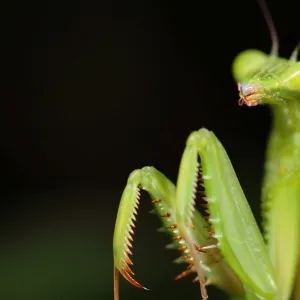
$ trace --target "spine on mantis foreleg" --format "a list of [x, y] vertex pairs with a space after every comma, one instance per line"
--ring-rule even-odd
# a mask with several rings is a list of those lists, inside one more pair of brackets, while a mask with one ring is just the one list
[[[176, 216], [178, 224], [181, 228], [189, 227], [192, 219], [190, 215], [186, 213], [186, 204], [183, 198], [192, 192], [193, 184], [193, 171], [197, 162], [197, 155], [200, 155], [204, 183], [208, 204], [208, 208], [210, 215], [209, 221], [214, 232], [213, 236], [218, 241], [215, 247], [219, 248], [226, 262], [235, 272], [246, 288], [251, 292], [264, 299], [273, 299], [276, 292], [276, 285], [274, 281], [274, 271], [268, 256], [267, 252], [263, 239], [247, 201], [237, 179], [236, 175], [224, 148], [212, 132], [202, 129], [197, 132], [192, 133], [188, 139], [186, 148], [181, 163], [178, 177], [176, 195]], [[212, 248], [212, 246], [199, 248], [200, 250]]]
[[300, 254], [300, 188], [299, 184], [300, 178], [300, 62], [296, 62], [297, 48], [289, 60], [276, 57], [271, 57], [259, 51], [251, 50], [245, 51], [236, 58], [233, 67], [233, 72], [239, 86], [240, 96], [240, 103], [249, 106], [254, 106], [260, 104], [269, 104], [273, 115], [273, 124], [267, 149], [265, 168], [265, 174], [262, 191], [262, 205], [265, 235], [271, 259], [276, 271], [276, 281], [279, 288], [278, 293], [278, 299], [289, 299], [293, 288], [296, 269]]
[[[113, 245], [114, 251], [115, 277], [115, 299], [118, 299], [118, 280], [116, 274], [118, 271], [132, 284], [140, 288], [145, 288], [133, 278], [133, 273], [131, 269], [132, 262], [130, 258], [133, 238], [134, 223], [137, 212], [140, 196], [140, 190], [144, 190], [148, 192], [152, 199], [157, 214], [161, 219], [164, 227], [171, 236], [174, 247], [182, 252], [182, 257], [178, 260], [189, 264], [188, 269], [175, 278], [179, 279], [193, 272], [197, 272], [197, 279], [201, 284], [203, 298], [207, 297], [205, 285], [210, 284], [216, 285], [230, 293], [239, 295], [244, 293], [242, 287], [238, 279], [218, 254], [213, 257], [204, 253], [195, 251], [194, 245], [201, 245], [205, 246], [210, 245], [214, 241], [209, 236], [206, 228], [208, 224], [196, 210], [192, 216], [193, 220], [193, 228], [183, 228], [181, 231], [177, 224], [176, 213], [177, 208], [175, 204], [176, 190], [174, 184], [167, 179], [164, 175], [152, 167], [146, 167], [142, 169], [133, 171], [130, 175], [122, 196], [118, 212], [115, 228]], [[192, 204], [192, 197], [183, 200]], [[214, 259], [220, 259], [217, 264]], [[188, 205], [188, 212], [192, 206]], [[184, 237], [188, 237], [189, 244]], [[195, 175], [196, 169], [193, 175], [195, 180]]]

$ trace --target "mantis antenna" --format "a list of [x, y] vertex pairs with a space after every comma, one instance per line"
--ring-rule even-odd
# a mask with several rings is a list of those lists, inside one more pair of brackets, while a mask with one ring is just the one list
[[276, 57], [278, 56], [278, 52], [279, 44], [277, 32], [271, 14], [265, 1], [266, 0], [258, 0], [258, 4], [259, 4], [263, 14], [265, 20], [267, 24], [269, 30], [272, 43], [271, 51], [270, 55]]

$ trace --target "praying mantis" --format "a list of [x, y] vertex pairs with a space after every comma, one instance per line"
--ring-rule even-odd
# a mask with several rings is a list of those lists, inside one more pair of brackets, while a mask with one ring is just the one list
[[[131, 267], [132, 243], [141, 190], [147, 191], [151, 198], [156, 214], [160, 217], [163, 227], [170, 235], [172, 242], [169, 247], [178, 250], [181, 255], [178, 259], [177, 263], [186, 263], [187, 267], [176, 279], [194, 273], [199, 284], [202, 299], [208, 298], [206, 286], [213, 285], [221, 289], [234, 299], [247, 299], [286, 300], [292, 297], [300, 254], [300, 62], [297, 62], [298, 46], [289, 59], [279, 58], [278, 53], [278, 40], [275, 27], [265, 2], [261, 0], [259, 3], [264, 14], [272, 37], [272, 47], [269, 55], [257, 50], [247, 50], [239, 54], [233, 62], [233, 75], [237, 83], [239, 95], [238, 105], [251, 107], [268, 104], [273, 114], [273, 123], [268, 142], [261, 199], [263, 223], [263, 236], [256, 222], [226, 151], [214, 133], [204, 128], [190, 134], [182, 156], [176, 185], [155, 168], [149, 166], [133, 171], [130, 175], [122, 195], [118, 211], [113, 240], [114, 266], [114, 292], [115, 300], [119, 300], [118, 281], [118, 273], [138, 288], [147, 289], [135, 280]], [[197, 194], [202, 194], [202, 203], [197, 203]], [[201, 214], [197, 208], [201, 204], [205, 209]], [[300, 299], [300, 295], [295, 294], [295, 299]]]

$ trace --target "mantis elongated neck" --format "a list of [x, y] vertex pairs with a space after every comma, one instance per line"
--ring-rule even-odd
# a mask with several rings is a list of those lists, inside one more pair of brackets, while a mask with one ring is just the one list
[[273, 115], [273, 126], [271, 130], [267, 149], [265, 165], [265, 174], [263, 186], [263, 201], [268, 198], [269, 190], [273, 186], [282, 181], [283, 175], [289, 172], [295, 172], [300, 170], [300, 156], [298, 152], [300, 148], [300, 101], [292, 100], [285, 104], [278, 104], [270, 105]]
[[273, 113], [273, 125], [276, 132], [281, 132], [279, 133], [284, 134], [286, 135], [281, 138], [289, 138], [293, 137], [289, 134], [299, 132], [300, 134], [300, 102], [295, 100], [291, 101], [290, 101], [286, 104], [274, 105], [270, 106]]
[[[286, 104], [271, 105], [271, 109], [273, 113], [273, 127], [271, 131], [266, 155], [265, 172], [262, 193], [262, 202], [263, 224], [266, 239], [270, 257], [276, 271], [276, 282], [279, 283], [285, 282], [280, 291], [281, 295], [278, 299], [289, 299], [294, 280], [294, 274], [296, 274], [296, 268], [299, 255], [300, 234], [299, 219], [298, 215], [300, 207], [299, 202], [299, 186], [298, 182], [300, 174], [300, 102], [296, 100], [291, 100]], [[284, 252], [284, 257], [289, 259], [284, 260], [280, 254]]]

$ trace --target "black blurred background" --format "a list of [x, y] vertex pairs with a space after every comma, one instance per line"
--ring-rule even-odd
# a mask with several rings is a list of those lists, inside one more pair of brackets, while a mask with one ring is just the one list
[[[24, 299], [41, 300], [113, 299], [112, 263], [112, 236], [119, 200], [129, 174], [133, 169], [153, 164], [175, 182], [182, 152], [189, 133], [204, 126], [214, 131], [228, 152], [249, 201], [259, 222], [259, 198], [265, 147], [271, 118], [267, 107], [247, 108], [237, 106], [238, 95], [236, 85], [231, 74], [231, 63], [237, 53], [248, 48], [257, 48], [267, 52], [271, 49], [269, 34], [257, 1], [222, 1], [218, 2], [188, 1], [145, 1], [141, 0], [113, 1], [100, 1], [95, 2], [40, 1], [9, 2], [1, 10], [2, 75], [1, 140], [1, 201], [0, 298], [4, 300]], [[160, 220], [147, 213], [151, 208], [148, 196], [144, 194], [137, 223], [133, 261], [138, 280], [150, 288], [150, 292], [140, 291], [121, 279], [121, 299], [183, 299], [199, 299], [199, 287], [188, 278], [174, 283], [173, 279], [184, 267], [171, 264], [177, 253], [163, 249], [169, 238], [156, 231]], [[280, 38], [280, 54], [288, 58], [299, 39], [299, 4], [295, 1], [268, 1]], [[212, 299], [220, 299], [224, 295], [212, 288], [208, 288]]]

